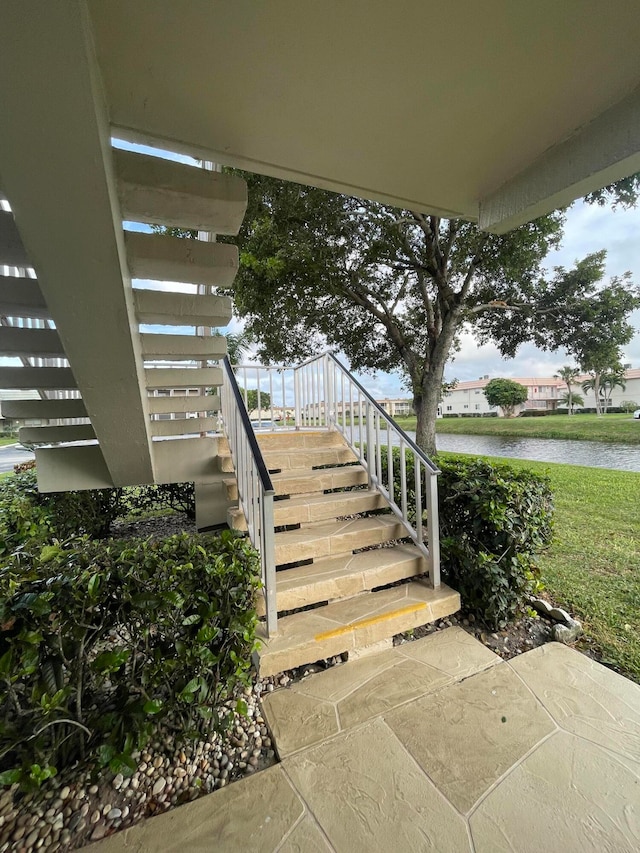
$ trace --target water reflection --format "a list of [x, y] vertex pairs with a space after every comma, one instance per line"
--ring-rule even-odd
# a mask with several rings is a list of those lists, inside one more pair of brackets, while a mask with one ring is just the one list
[[[568, 464], [640, 472], [640, 445], [570, 440], [521, 438], [508, 438], [496, 436], [485, 436], [450, 434], [438, 434], [436, 438], [437, 450], [449, 452], [526, 459], [537, 461]], [[354, 440], [358, 441], [359, 427], [353, 426]], [[408, 435], [415, 440], [415, 432], [407, 431]], [[384, 434], [380, 434], [384, 442]], [[399, 441], [392, 441], [397, 445]]]

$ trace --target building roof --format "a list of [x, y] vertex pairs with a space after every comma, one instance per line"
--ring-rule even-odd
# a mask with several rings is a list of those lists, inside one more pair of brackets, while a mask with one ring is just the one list
[[[488, 376], [477, 380], [458, 382], [453, 390], [472, 390], [484, 388], [492, 379], [499, 378], [508, 378], [515, 382], [527, 387], [534, 386], [546, 386], [565, 387], [566, 383], [562, 380], [553, 376], [529, 377], [524, 378], [510, 377]], [[623, 373], [626, 380], [636, 379], [640, 379], [640, 368], [628, 369]], [[572, 385], [578, 385], [591, 377], [588, 374], [578, 375]]]

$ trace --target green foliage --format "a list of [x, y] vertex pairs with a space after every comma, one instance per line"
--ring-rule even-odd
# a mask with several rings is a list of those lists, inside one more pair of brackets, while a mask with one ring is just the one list
[[111, 524], [122, 510], [122, 489], [106, 489], [50, 493], [38, 493], [35, 468], [30, 468], [0, 482], [0, 555], [8, 553], [21, 544], [31, 540], [45, 542], [52, 538], [64, 538], [84, 533], [92, 538], [107, 535]]
[[485, 387], [483, 391], [489, 405], [502, 408], [506, 417], [512, 417], [515, 406], [525, 402], [528, 397], [528, 389], [524, 386], [512, 380], [503, 378], [497, 378], [490, 381]]
[[548, 479], [533, 472], [473, 459], [454, 458], [438, 460], [442, 471], [439, 480], [439, 504], [442, 568], [445, 581], [460, 592], [464, 606], [485, 621], [491, 628], [502, 627], [526, 607], [528, 597], [539, 589], [539, 571], [535, 561], [536, 554], [551, 542], [553, 502]]
[[631, 413], [636, 410], [640, 407], [638, 403], [632, 400], [623, 400], [620, 405], [620, 407], [623, 411], [627, 413]]
[[[553, 502], [547, 478], [526, 470], [516, 470], [506, 464], [494, 465], [479, 459], [447, 456], [437, 458], [441, 472], [438, 481], [441, 565], [443, 579], [461, 594], [463, 606], [494, 629], [503, 626], [526, 607], [528, 596], [539, 589], [539, 573], [535, 561], [536, 554], [550, 543], [552, 530]], [[415, 519], [415, 475], [411, 453], [406, 454], [407, 507], [410, 519]], [[394, 488], [400, 489], [400, 451], [396, 447], [393, 451]], [[388, 477], [387, 454], [382, 448], [383, 479]], [[422, 482], [422, 493], [426, 494], [426, 482]]]
[[155, 484], [142, 486], [130, 487], [124, 490], [122, 515], [142, 516], [153, 512], [171, 510], [184, 513], [189, 519], [195, 519], [195, 487], [193, 482], [179, 483]]
[[27, 788], [80, 758], [116, 772], [131, 773], [136, 767], [130, 754], [148, 740], [160, 724], [186, 739], [225, 725], [219, 706], [236, 684], [247, 682], [256, 624], [254, 601], [259, 585], [259, 560], [247, 541], [226, 531], [219, 536], [182, 535], [155, 542], [142, 540], [91, 542], [83, 537], [17, 551], [0, 570], [0, 678], [2, 685], [0, 736], [0, 782], [20, 781]]
[[261, 390], [259, 398], [258, 397], [258, 389], [247, 389], [239, 388], [240, 392], [245, 402], [248, 414], [259, 409], [264, 410], [269, 408], [271, 404], [270, 394]]

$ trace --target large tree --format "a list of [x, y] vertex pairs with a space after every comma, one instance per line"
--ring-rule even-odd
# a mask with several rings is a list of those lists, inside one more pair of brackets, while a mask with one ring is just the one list
[[514, 416], [516, 406], [526, 402], [528, 398], [528, 391], [527, 387], [507, 378], [495, 378], [488, 383], [484, 389], [484, 394], [490, 406], [495, 407], [500, 407], [503, 411], [504, 417], [509, 418]]
[[356, 370], [401, 371], [410, 386], [417, 419], [417, 443], [430, 454], [435, 451], [435, 424], [444, 371], [462, 324], [470, 320], [484, 337], [499, 340], [505, 352], [535, 337], [547, 317], [558, 317], [569, 278], [575, 295], [593, 268], [558, 272], [548, 283], [543, 280], [542, 263], [550, 249], [560, 244], [564, 214], [555, 212], [500, 237], [480, 232], [475, 224], [396, 208], [264, 177], [248, 175], [250, 206], [239, 238], [241, 266], [235, 285], [236, 306], [265, 359], [288, 361], [315, 353], [326, 342], [343, 350]]

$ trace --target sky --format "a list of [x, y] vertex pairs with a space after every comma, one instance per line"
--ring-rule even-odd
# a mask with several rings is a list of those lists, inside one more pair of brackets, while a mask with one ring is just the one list
[[[607, 250], [606, 281], [611, 277], [631, 271], [634, 283], [640, 283], [640, 208], [614, 211], [608, 206], [588, 205], [579, 200], [567, 212], [562, 245], [547, 257], [545, 265], [549, 271], [556, 266], [570, 267], [579, 259], [590, 253], [603, 249]], [[464, 331], [461, 336], [459, 350], [445, 368], [445, 380], [471, 381], [485, 375], [516, 378], [550, 376], [571, 360], [564, 351], [545, 352], [529, 344], [522, 346], [514, 359], [503, 360], [494, 344], [479, 346], [470, 331]], [[375, 398], [394, 397], [407, 397], [408, 393], [399, 375], [379, 373], [362, 377], [365, 385]], [[640, 310], [630, 317], [636, 333], [632, 341], [624, 350], [623, 362], [640, 368]], [[147, 286], [193, 292], [193, 286], [153, 282], [136, 282], [137, 286]], [[116, 146], [156, 154], [160, 153], [157, 149], [151, 149], [114, 140]], [[191, 158], [161, 152], [165, 156], [182, 162], [195, 163]], [[237, 320], [233, 320], [223, 332], [235, 332], [242, 326]], [[126, 222], [124, 227], [139, 230], [149, 230], [146, 226]], [[193, 334], [193, 327], [171, 329], [175, 333]], [[0, 358], [0, 364], [19, 364], [18, 359]], [[161, 327], [141, 327], [141, 331], [167, 331]]]

